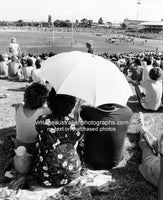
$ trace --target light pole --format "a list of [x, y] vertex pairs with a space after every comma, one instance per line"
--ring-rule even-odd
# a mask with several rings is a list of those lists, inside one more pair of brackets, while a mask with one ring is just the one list
[[140, 37], [138, 33], [138, 27], [139, 21], [138, 23], [139, 17], [139, 8], [141, 4], [141, 0], [137, 0], [137, 14], [136, 18], [137, 22], [137, 35], [139, 39]]
[[73, 47], [73, 22], [72, 20], [71, 33], [71, 47]]
[[73, 4], [74, 4], [73, 0], [72, 0], [72, 20], [71, 33], [71, 47], [73, 47], [73, 33], [74, 29], [73, 31], [74, 28], [73, 27], [74, 15], [73, 11], [74, 13], [74, 7], [73, 9], [74, 5]]
[[136, 18], [138, 22], [139, 19], [139, 9], [141, 4], [141, 0], [137, 0], [137, 17]]
[[52, 28], [52, 34], [53, 44], [54, 46], [54, 23], [53, 21]]

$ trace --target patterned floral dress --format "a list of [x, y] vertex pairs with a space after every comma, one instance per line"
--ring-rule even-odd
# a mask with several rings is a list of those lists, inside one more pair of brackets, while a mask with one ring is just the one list
[[38, 150], [38, 154], [34, 162], [33, 173], [37, 178], [40, 184], [48, 187], [52, 186], [54, 187], [58, 187], [66, 185], [77, 178], [80, 174], [81, 164], [79, 157], [76, 150], [77, 145], [79, 140], [82, 139], [82, 133], [77, 130], [76, 125], [73, 119], [68, 116], [63, 118], [62, 120], [54, 119], [51, 113], [50, 115], [43, 115], [38, 118], [36, 122], [36, 129], [39, 133], [38, 138], [38, 142], [35, 144]]

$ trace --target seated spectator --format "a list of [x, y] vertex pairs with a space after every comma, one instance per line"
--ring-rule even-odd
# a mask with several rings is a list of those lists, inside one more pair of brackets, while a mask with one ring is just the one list
[[30, 81], [32, 74], [32, 70], [36, 69], [35, 68], [33, 65], [33, 62], [31, 58], [27, 58], [26, 60], [26, 64], [25, 65], [22, 69], [23, 69], [24, 79], [24, 80], [29, 81]]
[[19, 104], [15, 105], [15, 109], [16, 113], [15, 112], [16, 130], [16, 134], [15, 147], [21, 146], [25, 146], [28, 152], [29, 153], [33, 154], [34, 153], [35, 145], [38, 139], [38, 134], [35, 128], [35, 122], [36, 120], [40, 115], [50, 113], [50, 111], [45, 104], [48, 93], [47, 89], [44, 85], [37, 83], [32, 83], [25, 89], [24, 96], [24, 102]]
[[160, 67], [160, 66], [156, 59], [154, 59], [152, 65], [154, 67]]
[[141, 63], [140, 59], [136, 58], [138, 59], [135, 59], [135, 60], [130, 66], [128, 70], [130, 71], [130, 76], [128, 76], [128, 81], [131, 83], [136, 82], [134, 81], [139, 82], [141, 79], [142, 81], [143, 67], [142, 68]]
[[158, 55], [156, 58], [157, 67], [160, 67], [161, 61], [161, 59]]
[[55, 52], [50, 52], [49, 55], [49, 57], [51, 57], [57, 54], [53, 53]]
[[57, 187], [64, 186], [68, 184], [70, 191], [69, 198], [76, 199], [81, 199], [81, 185], [79, 177], [80, 175], [81, 163], [78, 155], [76, 150], [76, 146], [78, 142], [82, 137], [82, 133], [76, 129], [76, 123], [74, 119], [69, 116], [75, 105], [76, 101], [75, 97], [64, 95], [56, 95], [55, 90], [51, 90], [49, 94], [48, 101], [48, 105], [52, 112], [51, 114], [47, 115], [43, 115], [38, 118], [36, 122], [36, 129], [39, 135], [39, 140], [37, 144], [38, 151], [39, 153], [35, 161], [36, 161], [33, 172], [37, 178], [38, 182], [42, 185], [48, 187]]
[[163, 55], [161, 58], [160, 68], [163, 70]]
[[[118, 60], [117, 63], [117, 64], [120, 69], [124, 67], [125, 65], [126, 67], [126, 61], [123, 55], [120, 55]], [[122, 70], [121, 70], [122, 72], [124, 71]]]
[[31, 73], [31, 78], [33, 82], [38, 82], [44, 84], [45, 84], [46, 81], [42, 79], [39, 75], [41, 66], [41, 62], [42, 62], [41, 58], [37, 58], [36, 62], [35, 63], [36, 69], [33, 69]]
[[33, 65], [33, 60], [29, 57], [28, 57], [26, 62], [27, 66], [28, 67], [32, 67]]
[[152, 60], [148, 57], [145, 57], [142, 62], [143, 70], [143, 74], [142, 79], [143, 81], [148, 80], [150, 79], [149, 75], [149, 71], [153, 68], [152, 64]]
[[152, 135], [149, 131], [147, 127], [145, 127], [144, 117], [143, 117], [142, 113], [141, 113], [138, 119], [138, 122], [137, 131], [140, 132], [140, 136], [139, 145], [142, 151], [142, 162], [139, 166], [139, 170], [142, 175], [146, 180], [147, 181], [158, 188], [158, 199], [161, 200], [163, 199], [163, 194], [162, 190], [163, 182], [163, 137], [162, 133], [160, 139], [158, 139]]
[[[35, 57], [33, 54], [29, 53], [29, 59], [33, 60], [32, 61], [32, 65], [31, 66], [35, 67], [36, 58]], [[29, 65], [28, 64], [28, 66], [29, 66]]]
[[22, 70], [22, 66], [20, 62], [19, 61], [17, 56], [11, 56], [11, 60], [8, 65], [8, 76], [9, 80], [21, 80], [23, 75]]
[[43, 60], [45, 60], [49, 57], [48, 53], [42, 53], [39, 57]]
[[24, 67], [28, 64], [26, 63], [27, 61], [27, 54], [26, 56], [25, 52], [23, 52], [21, 57], [20, 62], [22, 65], [22, 67]]
[[162, 68], [154, 67], [149, 72], [149, 80], [141, 81], [140, 82], [140, 86], [139, 84], [135, 82], [133, 85], [135, 86], [135, 90], [138, 98], [138, 100], [142, 107], [147, 110], [151, 110], [155, 111], [160, 107], [162, 103], [161, 101], [163, 89], [162, 83], [163, 71], [160, 69]]
[[8, 75], [8, 59], [5, 55], [1, 54], [0, 55], [0, 77], [7, 77]]
[[107, 104], [97, 107], [97, 108], [89, 106], [82, 106], [81, 109], [80, 115], [85, 124], [84, 147], [84, 153], [83, 157], [87, 167], [95, 170], [100, 169], [110, 169], [118, 165], [123, 158], [123, 147], [128, 128], [132, 115], [132, 111], [127, 107], [116, 104]]

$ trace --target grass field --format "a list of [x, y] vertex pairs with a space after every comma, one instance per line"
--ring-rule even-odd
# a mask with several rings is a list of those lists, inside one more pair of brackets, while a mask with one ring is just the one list
[[[130, 43], [124, 42], [122, 42], [117, 45], [106, 42], [106, 37], [105, 35], [101, 36], [92, 35], [91, 33], [74, 33], [73, 36], [73, 45], [71, 46], [71, 32], [65, 33], [54, 32], [54, 36], [51, 32], [38, 32], [16, 31], [0, 31], [0, 53], [8, 52], [8, 48], [10, 41], [11, 37], [16, 37], [16, 38], [18, 42], [21, 47], [22, 51], [29, 53], [35, 53], [35, 54], [48, 52], [52, 51], [56, 53], [75, 50], [84, 51], [86, 51], [85, 43], [89, 40], [93, 40], [94, 51], [96, 55], [97, 54], [106, 52], [113, 53], [134, 52], [132, 51], [140, 52], [146, 50], [154, 50], [158, 47], [159, 51], [163, 51], [163, 41], [159, 40], [148, 40], [148, 42], [144, 45], [141, 43], [145, 40], [143, 39], [135, 39], [135, 43], [134, 45]], [[53, 41], [53, 37], [54, 39], [54, 44]]]
[[[139, 172], [138, 167], [141, 161], [141, 153], [138, 145], [139, 135], [136, 131], [137, 118], [139, 110], [143, 112], [147, 121], [152, 117], [154, 118], [155, 122], [154, 126], [151, 128], [151, 132], [156, 136], [162, 133], [163, 129], [162, 123], [163, 115], [163, 106], [156, 112], [151, 112], [143, 110], [139, 105], [135, 95], [129, 99], [128, 106], [133, 110], [133, 117], [130, 125], [125, 143], [125, 154], [124, 159], [120, 165], [115, 169], [110, 170], [111, 173], [116, 182], [118, 187], [110, 189], [105, 193], [98, 193], [100, 192], [93, 193], [93, 200], [132, 200], [157, 200], [157, 189], [153, 186], [146, 182]], [[65, 51], [78, 50], [85, 51], [85, 42], [91, 38], [94, 42], [94, 48], [96, 53], [111, 52], [124, 52], [149, 50], [154, 50], [158, 46], [161, 51], [163, 47], [163, 41], [148, 41], [146, 45], [141, 45], [141, 40], [136, 40], [135, 45], [124, 43], [117, 45], [112, 45], [105, 42], [105, 37], [92, 36], [91, 34], [83, 34], [79, 33], [74, 35], [76, 40], [77, 40], [77, 44], [72, 48], [70, 43], [71, 39], [70, 37], [70, 33], [55, 33], [55, 40], [53, 46], [49, 44], [49, 40], [53, 41], [52, 40], [52, 33], [36, 32], [28, 33], [30, 32], [0, 32], [0, 44], [1, 52], [7, 52], [9, 43], [12, 36], [16, 37], [23, 51], [35, 53], [40, 53], [53, 51], [57, 53]], [[15, 132], [14, 108], [10, 105], [20, 102], [23, 98], [24, 89], [27, 83], [23, 82], [13, 82], [6, 80], [0, 79], [0, 93], [7, 93], [7, 98], [0, 99], [0, 134], [3, 134]]]

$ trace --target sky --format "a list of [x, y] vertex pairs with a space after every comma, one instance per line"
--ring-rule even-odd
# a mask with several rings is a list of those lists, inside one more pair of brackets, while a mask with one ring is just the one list
[[[53, 22], [55, 19], [64, 20], [68, 19], [72, 21], [79, 20], [79, 21], [84, 18], [97, 22], [101, 16], [105, 22], [122, 22], [125, 18], [132, 19], [136, 19], [148, 21], [161, 21], [163, 18], [163, 0], [7, 0], [0, 0], [1, 9], [0, 12], [0, 21], [2, 20], [13, 21], [17, 20], [32, 21], [47, 21], [49, 13], [52, 17]], [[137, 4], [138, 1], [142, 4]]]

